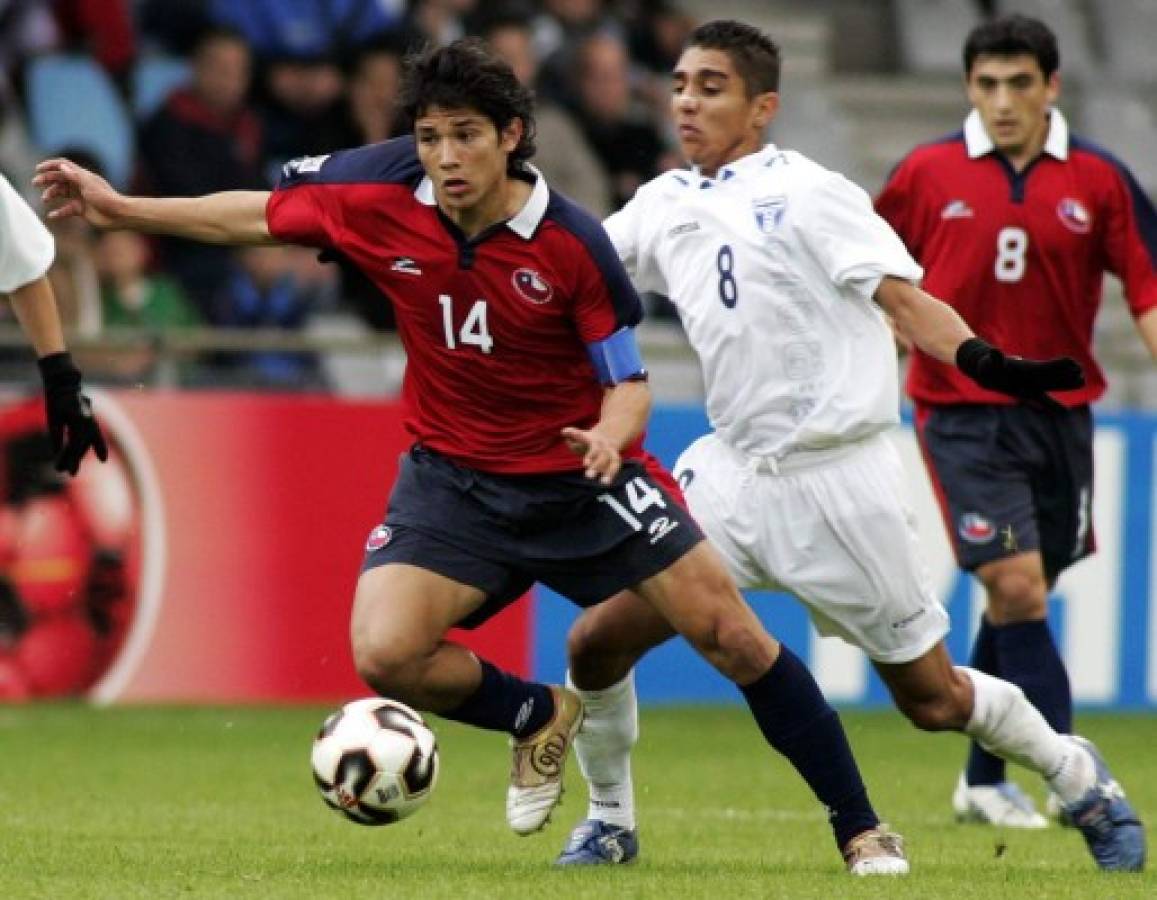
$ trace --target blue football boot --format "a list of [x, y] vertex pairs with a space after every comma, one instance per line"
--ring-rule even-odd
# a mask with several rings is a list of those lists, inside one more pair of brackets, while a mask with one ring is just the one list
[[637, 831], [613, 825], [594, 819], [587, 819], [574, 828], [566, 846], [554, 863], [560, 866], [583, 865], [607, 865], [631, 863], [638, 855], [638, 842]]
[[1094, 745], [1086, 739], [1073, 736], [1069, 739], [1091, 753], [1095, 765], [1096, 779], [1094, 784], [1078, 801], [1065, 805], [1064, 810], [1074, 826], [1081, 832], [1096, 863], [1101, 869], [1115, 871], [1141, 871], [1144, 867], [1146, 852], [1146, 841], [1144, 829], [1136, 813], [1125, 797], [1124, 791], [1113, 778], [1104, 760]]

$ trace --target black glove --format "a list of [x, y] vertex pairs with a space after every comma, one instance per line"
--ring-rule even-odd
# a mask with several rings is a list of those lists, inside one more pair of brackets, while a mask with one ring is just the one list
[[39, 358], [38, 363], [44, 387], [45, 405], [50, 439], [55, 458], [55, 470], [75, 475], [86, 452], [92, 448], [103, 463], [108, 457], [107, 444], [93, 415], [90, 401], [81, 391], [81, 374], [67, 352], [58, 352]]
[[1062, 406], [1045, 392], [1073, 390], [1085, 385], [1084, 373], [1080, 365], [1070, 356], [1038, 361], [1008, 355], [975, 336], [963, 342], [956, 351], [956, 363], [959, 369], [982, 387], [1014, 397], [1031, 405], [1060, 410]]

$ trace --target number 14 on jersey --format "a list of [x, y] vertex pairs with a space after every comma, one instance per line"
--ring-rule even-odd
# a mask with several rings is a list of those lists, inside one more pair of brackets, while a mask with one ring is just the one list
[[487, 301], [479, 299], [474, 302], [460, 327], [456, 331], [454, 321], [454, 300], [449, 294], [441, 294], [438, 299], [442, 309], [443, 331], [446, 346], [452, 350], [462, 346], [473, 346], [479, 348], [483, 354], [489, 354], [493, 347], [494, 342], [488, 328], [487, 315]]

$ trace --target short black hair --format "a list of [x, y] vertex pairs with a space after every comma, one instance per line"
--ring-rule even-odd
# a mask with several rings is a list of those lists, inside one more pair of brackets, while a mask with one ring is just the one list
[[1036, 59], [1045, 78], [1049, 78], [1059, 67], [1060, 58], [1056, 37], [1052, 30], [1040, 20], [1016, 14], [994, 18], [982, 23], [972, 30], [963, 46], [963, 60], [965, 75], [969, 76], [977, 57], [983, 54], [1007, 55], [1030, 54]]
[[752, 97], [761, 93], [778, 91], [781, 65], [780, 49], [769, 35], [750, 25], [732, 20], [715, 20], [696, 27], [688, 37], [685, 46], [721, 50], [729, 56], [736, 70], [744, 82], [747, 96]]
[[523, 137], [509, 156], [512, 168], [532, 157], [535, 151], [534, 136], [533, 93], [519, 82], [510, 66], [479, 39], [471, 37], [458, 40], [442, 47], [428, 47], [406, 58], [400, 103], [408, 119], [413, 123], [432, 107], [447, 109], [467, 108], [479, 112], [491, 121], [500, 132], [516, 118], [523, 122]]

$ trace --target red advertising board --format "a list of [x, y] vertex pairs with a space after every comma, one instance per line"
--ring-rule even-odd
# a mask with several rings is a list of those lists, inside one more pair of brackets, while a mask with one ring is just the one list
[[[348, 638], [349, 610], [366, 536], [382, 517], [399, 455], [409, 445], [395, 404], [302, 396], [120, 392], [97, 395], [96, 407], [113, 445], [113, 461], [105, 467], [88, 460], [77, 483], [54, 482], [40, 470], [41, 489], [31, 498], [12, 486], [30, 481], [22, 468], [8, 463], [3, 513], [18, 526], [0, 529], [0, 568], [21, 611], [7, 631], [0, 624], [0, 699], [84, 692], [99, 702], [204, 702], [334, 700], [368, 693], [353, 671]], [[499, 666], [526, 675], [530, 662], [530, 609], [525, 599], [478, 631], [456, 637]], [[39, 403], [30, 400], [2, 412], [11, 426], [3, 433], [29, 432]], [[65, 677], [35, 678], [28, 673], [78, 660], [88, 668]], [[96, 648], [90, 650], [80, 622], [96, 623]], [[22, 601], [23, 596], [49, 598], [38, 605]]]

